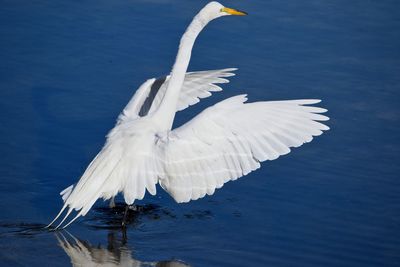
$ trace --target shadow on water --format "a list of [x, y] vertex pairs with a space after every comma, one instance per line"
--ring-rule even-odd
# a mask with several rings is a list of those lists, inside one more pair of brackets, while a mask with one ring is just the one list
[[124, 231], [110, 230], [107, 237], [107, 246], [98, 245], [94, 246], [89, 243], [90, 242], [80, 240], [76, 238], [66, 230], [55, 233], [60, 246], [70, 258], [71, 262], [73, 266], [145, 266], [168, 267], [176, 267], [191, 266], [179, 260], [172, 260], [153, 262], [144, 262], [137, 260], [132, 256], [132, 252], [127, 245], [126, 233]]
[[[122, 222], [126, 207], [126, 203], [116, 203], [113, 208], [107, 207], [93, 207], [90, 214], [87, 219], [83, 219], [80, 223], [91, 229], [106, 230], [118, 230], [122, 229]], [[178, 216], [168, 209], [155, 204], [146, 204], [144, 205], [134, 205], [129, 208], [126, 218], [126, 226], [134, 228], [145, 221], [153, 221], [169, 219], [179, 219]], [[14, 223], [0, 222], [0, 237], [15, 235], [13, 236], [29, 237], [49, 232], [45, 224], [35, 223], [24, 223], [26, 222]], [[207, 210], [193, 210], [180, 216], [184, 219], [195, 219], [200, 220], [209, 219], [213, 217], [212, 211]]]
[[44, 227], [46, 226], [45, 224], [33, 223], [25, 223], [21, 222], [23, 223], [0, 223], [0, 238], [6, 237], [9, 236], [19, 237], [32, 238], [38, 235], [48, 233], [48, 230]]
[[[126, 204], [122, 203], [116, 203], [114, 208], [106, 207], [93, 207], [90, 214], [87, 219], [84, 219], [81, 223], [90, 228], [95, 229], [100, 229], [117, 230], [122, 228], [121, 224], [125, 212]], [[126, 219], [126, 225], [133, 228], [144, 219], [149, 220], [159, 220], [163, 218], [176, 218], [176, 216], [170, 211], [155, 204], [148, 204], [144, 205], [133, 205], [128, 211]], [[32, 237], [40, 234], [44, 234], [48, 232], [46, 224], [21, 222], [17, 223], [0, 222], [0, 237], [9, 236]], [[51, 227], [50, 230], [54, 230]]]
[[[114, 208], [106, 207], [96, 207], [91, 210], [91, 216], [83, 221], [83, 224], [90, 228], [99, 229], [121, 229], [121, 225], [124, 215], [126, 207], [126, 203], [116, 203]], [[126, 218], [126, 223], [128, 227], [134, 227], [140, 222], [144, 219], [157, 220], [161, 219], [163, 217], [173, 218], [177, 217], [169, 211], [155, 204], [148, 204], [144, 205], [133, 205], [128, 211]]]
[[[83, 220], [82, 223], [86, 226], [93, 229], [103, 229], [116, 230], [122, 228], [121, 224], [124, 214], [126, 205], [118, 202], [114, 208], [106, 207], [96, 207], [92, 209], [91, 214], [88, 218]], [[136, 205], [132, 208], [128, 210], [127, 218], [126, 219], [128, 227], [135, 227], [142, 219], [158, 220], [163, 217], [176, 218], [176, 217], [173, 213], [154, 204], [148, 204], [146, 205]], [[0, 238], [5, 236], [26, 237], [33, 237], [42, 234], [47, 234], [49, 229], [46, 228], [46, 224], [20, 222], [16, 223], [0, 222]], [[50, 230], [54, 230], [51, 227]]]
[[[115, 207], [111, 208], [107, 207], [96, 207], [91, 210], [91, 216], [81, 222], [89, 228], [98, 229], [121, 229], [121, 224], [124, 216], [126, 205], [125, 203], [116, 203]], [[144, 205], [135, 205], [129, 209], [126, 219], [127, 227], [132, 227], [134, 228], [144, 221], [154, 221], [166, 219], [176, 219], [179, 217], [168, 209], [155, 204], [148, 204]], [[182, 215], [184, 219], [199, 219], [199, 220], [211, 218], [213, 216], [210, 210], [194, 210], [190, 212]]]

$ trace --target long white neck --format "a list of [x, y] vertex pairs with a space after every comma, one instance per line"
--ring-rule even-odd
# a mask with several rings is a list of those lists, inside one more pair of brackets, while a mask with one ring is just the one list
[[192, 21], [181, 38], [179, 48], [166, 91], [163, 99], [159, 107], [155, 112], [153, 116], [157, 121], [161, 128], [160, 130], [169, 130], [172, 128], [180, 93], [191, 56], [191, 52], [195, 41], [198, 35], [208, 22], [201, 18], [200, 12]]

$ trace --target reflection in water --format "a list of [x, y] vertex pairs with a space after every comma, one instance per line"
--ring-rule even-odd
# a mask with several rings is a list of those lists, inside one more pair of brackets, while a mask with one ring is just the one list
[[[137, 260], [133, 257], [131, 248], [127, 244], [127, 237], [126, 228], [119, 228], [118, 230], [110, 228], [107, 236], [107, 246], [102, 246], [101, 244], [91, 245], [89, 242], [78, 239], [65, 230], [54, 232], [59, 245], [70, 258], [72, 265], [76, 267], [97, 266], [106, 266], [110, 267], [117, 266], [123, 266], [144, 267], [148, 266], [159, 267], [186, 267], [190, 265], [178, 260], [170, 260], [150, 262], [145, 262]], [[0, 222], [0, 240], [5, 241], [15, 237], [32, 239], [36, 242], [34, 246], [40, 248], [47, 239], [52, 233], [45, 228], [46, 224], [26, 223], [4, 223]], [[8, 259], [12, 266], [25, 266], [24, 259], [15, 259], [12, 254]], [[30, 255], [29, 248], [32, 244], [28, 242], [28, 249], [21, 245], [20, 250], [24, 251], [24, 256]], [[0, 252], [0, 266], [9, 266], [5, 263]], [[5, 244], [0, 242], [0, 247]], [[27, 242], [22, 242], [19, 244], [24, 244]], [[139, 210], [144, 209], [142, 206]], [[147, 205], [146, 209], [150, 209]], [[46, 243], [47, 248], [49, 243]]]
[[55, 233], [59, 243], [59, 244], [70, 258], [73, 266], [119, 266], [146, 266], [169, 267], [179, 267], [190, 266], [182, 262], [174, 260], [170, 261], [150, 262], [144, 262], [134, 259], [130, 250], [127, 244], [126, 233], [122, 231], [122, 235], [119, 239], [116, 231], [110, 231], [108, 235], [108, 242], [107, 247], [101, 247], [101, 245], [93, 246], [87, 242], [79, 240], [66, 231], [63, 232], [68, 234], [67, 236], [60, 232]]

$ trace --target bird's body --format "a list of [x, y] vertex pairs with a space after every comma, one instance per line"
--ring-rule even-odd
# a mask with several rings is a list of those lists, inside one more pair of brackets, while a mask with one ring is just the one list
[[225, 78], [233, 75], [234, 68], [220, 70], [186, 73], [195, 39], [208, 22], [221, 16], [230, 15], [243, 15], [243, 12], [227, 8], [216, 2], [210, 2], [195, 17], [182, 37], [178, 53], [171, 75], [158, 80], [150, 79], [141, 86], [118, 118], [116, 126], [109, 132], [105, 145], [88, 167], [77, 184], [69, 187], [61, 192], [64, 202], [63, 208], [50, 225], [68, 208], [67, 214], [59, 224], [59, 227], [74, 209], [78, 212], [73, 221], [80, 216], [84, 216], [99, 198], [109, 199], [122, 192], [126, 203], [130, 205], [137, 199], [142, 199], [147, 191], [154, 196], [157, 182], [178, 202], [186, 202], [210, 195], [228, 181], [236, 179], [260, 167], [260, 162], [274, 159], [290, 152], [290, 147], [297, 147], [330, 128], [317, 121], [325, 121], [327, 117], [319, 114], [327, 110], [307, 105], [318, 103], [320, 100], [299, 100], [246, 103], [246, 94], [229, 98], [205, 110], [193, 119], [177, 129], [171, 129], [176, 112], [196, 103], [202, 98], [210, 96], [210, 92], [222, 90], [215, 84], [228, 82]]

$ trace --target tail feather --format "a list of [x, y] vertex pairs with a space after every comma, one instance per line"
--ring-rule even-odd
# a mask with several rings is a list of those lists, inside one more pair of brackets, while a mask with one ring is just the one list
[[67, 213], [63, 219], [58, 225], [56, 229], [60, 228], [61, 226], [71, 213], [74, 210], [79, 211], [77, 216], [72, 220], [76, 220], [80, 216], [84, 216], [94, 204], [104, 190], [104, 185], [108, 178], [119, 162], [118, 157], [112, 153], [112, 150], [105, 150], [103, 149], [95, 158], [88, 167], [77, 184], [69, 186], [62, 191], [60, 193], [64, 202], [64, 206], [54, 219], [47, 227], [47, 228], [54, 224], [58, 219], [67, 207], [69, 208]]
[[72, 212], [72, 208], [69, 208], [67, 213], [63, 219], [57, 226], [55, 229], [57, 230], [67, 218], [70, 214]]
[[61, 195], [64, 202], [66, 201], [66, 200], [70, 195], [74, 187], [74, 185], [72, 185], [66, 188], [62, 191], [60, 192], [60, 196]]
[[63, 212], [67, 206], [65, 203], [64, 205], [60, 211], [57, 215], [45, 228], [49, 228], [60, 216]]
[[[129, 151], [138, 151], [135, 148], [136, 143], [128, 142], [117, 135], [109, 139], [105, 146], [90, 164], [76, 185], [72, 185], [64, 189], [60, 194], [64, 202], [64, 206], [56, 217], [47, 227], [50, 227], [53, 223], [57, 221], [66, 208], [68, 208], [66, 215], [58, 225], [56, 229], [60, 228], [74, 209], [78, 214], [62, 228], [65, 228], [81, 216], [85, 216], [99, 198], [106, 200], [114, 196], [122, 191], [128, 204], [132, 204], [135, 199], [142, 199], [147, 188], [155, 194], [155, 185], [158, 181], [162, 169], [156, 169], [157, 164], [150, 164], [149, 162], [158, 160], [154, 153], [152, 143], [154, 137], [149, 137], [148, 143], [150, 149], [146, 150], [141, 149], [140, 154], [136, 153], [130, 154]], [[145, 142], [136, 141], [141, 145]], [[122, 149], [129, 146], [129, 150]]]
[[64, 226], [63, 225], [63, 229], [67, 227], [72, 223], [78, 218], [82, 215], [83, 211], [82, 209], [75, 217]]

